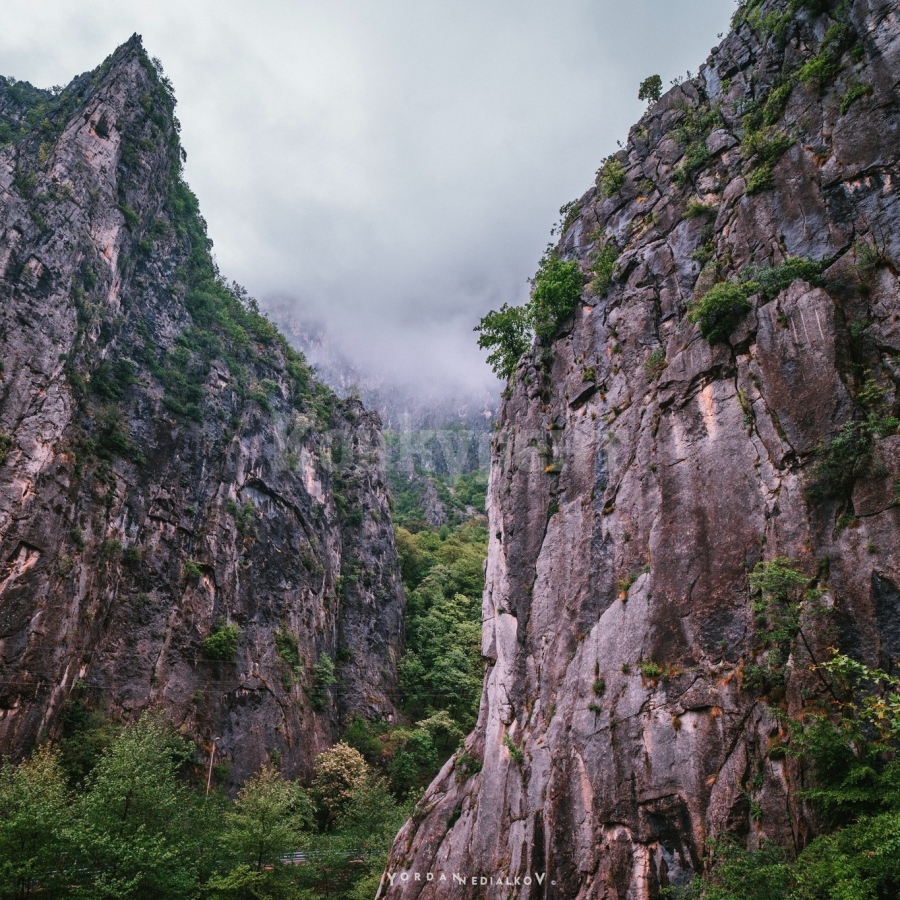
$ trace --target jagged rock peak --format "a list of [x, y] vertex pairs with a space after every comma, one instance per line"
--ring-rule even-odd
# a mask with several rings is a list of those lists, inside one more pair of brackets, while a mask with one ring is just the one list
[[278, 759], [289, 775], [308, 771], [315, 753], [331, 743], [348, 716], [393, 717], [404, 603], [384, 480], [384, 446], [378, 418], [353, 400], [342, 401], [321, 383], [241, 287], [225, 282], [215, 266], [197, 199], [184, 181], [173, 90], [135, 35], [97, 68], [56, 94], [8, 80], [0, 85], [0, 556], [0, 753], [23, 754], [44, 734], [58, 735], [97, 713], [123, 720], [159, 706], [204, 747], [215, 737], [224, 780], [237, 785], [268, 759]]
[[[823, 828], [803, 796], [800, 762], [777, 752], [786, 739], [782, 716], [797, 716], [824, 691], [812, 668], [834, 643], [871, 666], [900, 660], [900, 518], [893, 485], [899, 474], [896, 424], [900, 379], [900, 206], [895, 175], [900, 154], [900, 13], [888, 0], [840, 3], [771, 0], [740, 6], [731, 32], [695, 76], [655, 102], [568, 216], [558, 250], [560, 260], [578, 265], [586, 286], [574, 311], [520, 360], [493, 445], [483, 647], [488, 663], [478, 726], [429, 789], [395, 843], [380, 897], [478, 897], [507, 877], [517, 898], [650, 900], [702, 870], [706, 838], [729, 833], [754, 848], [770, 840], [794, 851]], [[759, 563], [786, 556], [817, 590], [823, 613], [803, 622], [804, 640], [771, 650], [758, 633], [747, 574]]]

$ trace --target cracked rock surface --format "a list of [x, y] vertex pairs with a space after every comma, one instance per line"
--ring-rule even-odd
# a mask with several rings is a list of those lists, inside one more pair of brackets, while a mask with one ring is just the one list
[[[798, 794], [805, 776], [795, 760], [773, 751], [785, 736], [775, 712], [796, 715], [823, 690], [810, 666], [834, 643], [872, 666], [900, 659], [900, 513], [897, 506], [898, 439], [889, 433], [872, 434], [863, 464], [826, 490], [814, 489], [825, 447], [869, 415], [896, 416], [900, 352], [900, 203], [898, 199], [900, 13], [886, 0], [856, 0], [845, 13], [816, 14], [778, 2], [749, 3], [694, 80], [676, 86], [649, 109], [617, 157], [625, 178], [610, 187], [601, 177], [568, 214], [558, 251], [586, 273], [583, 302], [550, 343], [538, 345], [520, 361], [494, 438], [489, 496], [490, 541], [483, 609], [483, 652], [489, 661], [477, 727], [429, 789], [395, 842], [380, 896], [391, 898], [483, 897], [646, 900], [700, 871], [705, 838], [727, 831], [753, 847], [766, 840], [801, 849], [820, 826]], [[748, 574], [759, 561], [789, 556], [823, 592], [828, 627], [809, 624], [810, 646], [793, 648], [781, 690], [756, 690], [745, 677], [757, 658]], [[709, 344], [686, 314], [713, 285], [781, 266], [793, 257], [819, 262], [822, 277], [793, 279], [770, 294], [756, 290], [724, 340]], [[608, 290], [588, 283], [600, 248], [615, 241], [617, 261]], [[506, 888], [440, 881], [441, 876], [509, 878]]]
[[[378, 417], [320, 385], [250, 302], [219, 291], [215, 296], [190, 273], [210, 264], [203, 223], [180, 179], [180, 148], [169, 89], [134, 37], [94, 72], [78, 77], [59, 97], [38, 91], [45, 115], [28, 114], [10, 86], [0, 83], [0, 119], [22, 135], [0, 150], [0, 742], [0, 754], [21, 755], [45, 735], [58, 735], [66, 703], [78, 702], [121, 720], [160, 706], [188, 734], [207, 746], [213, 737], [234, 786], [274, 757], [288, 774], [308, 774], [315, 754], [331, 744], [345, 715], [393, 716], [404, 602], [385, 487], [383, 442]], [[211, 652], [206, 639], [229, 628], [238, 636], [234, 650]], [[328, 684], [326, 656], [334, 662], [337, 685]]]

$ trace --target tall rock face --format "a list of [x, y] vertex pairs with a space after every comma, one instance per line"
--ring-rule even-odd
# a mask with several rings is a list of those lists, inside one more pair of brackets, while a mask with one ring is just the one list
[[56, 94], [0, 81], [0, 238], [0, 753], [23, 754], [42, 736], [58, 734], [73, 702], [122, 720], [159, 707], [207, 749], [213, 738], [232, 783], [239, 783], [271, 757], [291, 774], [305, 773], [348, 715], [391, 717], [402, 638], [403, 598], [384, 479], [384, 445], [377, 416], [314, 381], [307, 366], [240, 288], [222, 281], [213, 264], [196, 199], [181, 179], [181, 152], [170, 86], [134, 37], [103, 64]]
[[[795, 717], [826, 691], [812, 667], [834, 644], [872, 666], [900, 659], [900, 512], [898, 508], [897, 380], [900, 374], [900, 197], [896, 180], [900, 150], [900, 13], [887, 0], [858, 0], [852, 4], [751, 2], [738, 9], [733, 30], [693, 79], [676, 86], [652, 106], [568, 217], [558, 253], [594, 276], [575, 315], [520, 361], [494, 440], [489, 500], [490, 537], [482, 648], [489, 661], [477, 729], [439, 775], [394, 844], [381, 897], [453, 897], [653, 898], [702, 869], [704, 839], [727, 832], [755, 847], [767, 840], [800, 849], [820, 827], [799, 794], [806, 773], [782, 749], [781, 712]], [[821, 615], [804, 612], [803, 634], [779, 667], [760, 647], [748, 575], [759, 562], [788, 557], [820, 591]]]

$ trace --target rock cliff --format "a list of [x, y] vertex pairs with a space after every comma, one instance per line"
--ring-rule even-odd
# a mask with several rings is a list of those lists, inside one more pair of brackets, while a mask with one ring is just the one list
[[[898, 507], [897, 379], [900, 375], [900, 199], [895, 181], [900, 151], [900, 13], [886, 0], [845, 3], [757, 0], [739, 7], [732, 30], [695, 77], [676, 85], [650, 107], [619, 153], [604, 162], [595, 185], [569, 211], [558, 250], [562, 260], [577, 261], [587, 283], [576, 313], [522, 358], [502, 408], [493, 447], [489, 500], [490, 542], [483, 610], [483, 652], [489, 662], [476, 730], [438, 776], [395, 842], [380, 897], [654, 898], [702, 869], [705, 839], [727, 832], [756, 847], [766, 840], [800, 849], [821, 826], [798, 794], [806, 774], [782, 749], [782, 713], [795, 717], [825, 690], [812, 668], [834, 643], [869, 664], [892, 665], [900, 656], [900, 514]], [[775, 670], [758, 641], [749, 574], [761, 561], [789, 558], [818, 591], [822, 611], [804, 621], [805, 645], [796, 640]]]
[[182, 157], [171, 86], [134, 36], [94, 72], [83, 75], [59, 94], [0, 80], [0, 542], [0, 753], [22, 754], [42, 736], [58, 734], [67, 708], [78, 703], [120, 720], [159, 706], [207, 751], [213, 738], [231, 784], [239, 783], [271, 757], [288, 773], [305, 773], [348, 714], [392, 717], [404, 603], [384, 480], [384, 445], [377, 416], [315, 382], [307, 366], [241, 289], [218, 276], [196, 199], [181, 178]]

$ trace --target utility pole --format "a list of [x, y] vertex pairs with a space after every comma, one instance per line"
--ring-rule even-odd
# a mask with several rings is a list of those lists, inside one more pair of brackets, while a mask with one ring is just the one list
[[214, 738], [212, 741], [212, 746], [211, 750], [206, 791], [206, 796], [208, 796], [211, 788], [211, 783], [214, 757], [216, 748], [216, 744], [219, 738]]

